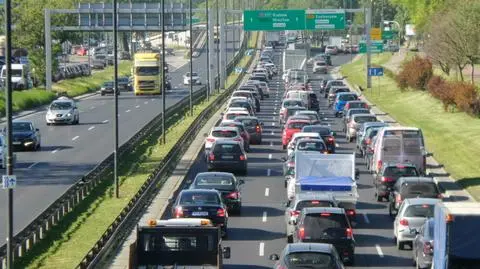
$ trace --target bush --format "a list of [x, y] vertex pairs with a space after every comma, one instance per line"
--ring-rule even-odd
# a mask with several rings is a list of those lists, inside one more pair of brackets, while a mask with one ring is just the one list
[[455, 94], [454, 99], [457, 106], [460, 110], [472, 115], [474, 115], [478, 105], [478, 95], [475, 86], [469, 83], [461, 82], [454, 82], [450, 84], [454, 90]]
[[397, 83], [400, 89], [404, 90], [409, 87], [413, 89], [422, 90], [427, 89], [427, 85], [429, 81], [433, 74], [432, 64], [429, 60], [416, 56], [403, 64], [401, 69], [397, 77]]
[[427, 85], [427, 88], [430, 94], [434, 97], [438, 99], [443, 103], [444, 109], [446, 111], [448, 111], [448, 108], [455, 105], [455, 93], [453, 88], [451, 84], [446, 81], [442, 77], [438, 76], [433, 76], [430, 80]]

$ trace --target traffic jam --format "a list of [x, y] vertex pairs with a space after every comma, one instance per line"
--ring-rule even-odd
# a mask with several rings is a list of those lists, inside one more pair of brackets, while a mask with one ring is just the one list
[[[278, 182], [285, 191], [285, 247], [281, 253], [268, 255], [274, 268], [343, 268], [355, 265], [355, 249], [358, 244], [355, 238], [355, 229], [359, 222], [364, 222], [357, 208], [360, 173], [370, 174], [371, 185], [374, 190], [372, 200], [385, 205], [391, 218], [393, 245], [400, 251], [411, 251], [411, 259], [417, 268], [429, 268], [433, 265], [434, 239], [449, 245], [447, 236], [438, 236], [433, 230], [449, 224], [439, 216], [454, 214], [450, 209], [452, 203], [442, 202], [443, 196], [433, 177], [426, 174], [426, 150], [422, 130], [414, 127], [394, 126], [378, 119], [362, 96], [351, 90], [342, 79], [333, 79], [316, 74], [328, 74], [332, 68], [330, 54], [319, 54], [305, 61], [305, 68], [280, 69], [278, 50], [265, 45], [256, 65], [239, 87], [232, 93], [217, 125], [206, 133], [203, 156], [207, 172], [197, 173], [188, 188], [181, 191], [172, 207], [172, 217], [177, 218], [202, 218], [211, 220], [214, 225], [219, 227], [224, 241], [229, 239], [229, 217], [242, 217], [242, 190], [248, 178], [254, 174], [249, 172], [249, 155], [257, 151], [259, 146], [266, 144], [267, 128], [272, 128], [281, 132], [281, 141], [274, 142], [281, 145], [282, 155], [281, 159], [284, 181]], [[262, 113], [262, 104], [276, 104], [274, 113]], [[267, 117], [276, 119], [267, 127], [264, 122]], [[355, 151], [345, 150], [347, 144]], [[273, 172], [268, 168], [268, 177]]]

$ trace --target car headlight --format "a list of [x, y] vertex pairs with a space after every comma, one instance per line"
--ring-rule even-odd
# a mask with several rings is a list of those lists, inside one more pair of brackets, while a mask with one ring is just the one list
[[73, 115], [70, 113], [69, 113], [65, 116], [70, 117]]

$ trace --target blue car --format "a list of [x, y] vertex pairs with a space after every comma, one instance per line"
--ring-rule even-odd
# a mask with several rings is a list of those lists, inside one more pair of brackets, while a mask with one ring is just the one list
[[344, 107], [345, 106], [347, 102], [357, 100], [359, 99], [357, 94], [350, 92], [344, 92], [336, 94], [336, 98], [334, 104], [335, 116], [337, 117], [341, 115], [343, 113]]

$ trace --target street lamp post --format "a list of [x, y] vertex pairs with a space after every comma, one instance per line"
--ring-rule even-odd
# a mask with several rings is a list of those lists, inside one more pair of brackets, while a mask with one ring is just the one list
[[162, 21], [161, 23], [162, 27], [162, 57], [161, 71], [162, 77], [161, 81], [162, 85], [161, 84], [162, 105], [162, 141], [164, 145], [166, 142], [166, 129], [165, 114], [166, 96], [165, 81], [166, 83], [165, 70], [166, 65], [165, 62], [165, 0], [161, 0], [162, 12], [162, 17], [161, 15]]
[[193, 21], [192, 16], [193, 18], [192, 5], [192, 0], [190, 0], [189, 5], [190, 21], [190, 25], [189, 29], [190, 33], [190, 40], [189, 44], [190, 48], [190, 93], [189, 95], [190, 115], [193, 116], [193, 101], [192, 97], [193, 93], [193, 85], [192, 81], [193, 73], [193, 55], [192, 57], [193, 51], [193, 30], [192, 32], [193, 27], [192, 25]]
[[209, 101], [210, 93], [211, 88], [210, 87], [211, 80], [210, 79], [210, 31], [209, 12], [209, 0], [206, 0], [205, 12], [206, 16], [206, 46], [207, 66], [207, 82], [206, 89], [207, 89], [206, 93], [207, 97], [207, 101]]
[[118, 86], [118, 50], [117, 45], [118, 31], [117, 26], [118, 28], [117, 21], [117, 0], [113, 0], [113, 32], [114, 38], [113, 43], [114, 49], [113, 47], [114, 59], [114, 122], [113, 126], [114, 132], [114, 175], [115, 193], [115, 197], [119, 199], [119, 192], [118, 171], [118, 141], [119, 137], [118, 118], [118, 95], [119, 91]]

